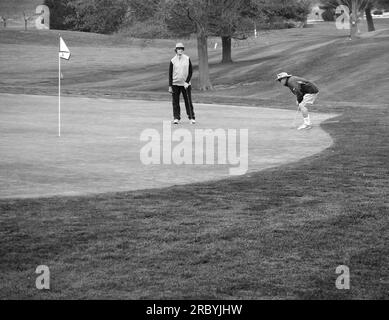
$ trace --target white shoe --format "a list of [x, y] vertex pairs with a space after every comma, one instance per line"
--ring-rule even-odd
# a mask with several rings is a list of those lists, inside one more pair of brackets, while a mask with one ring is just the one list
[[195, 119], [191, 119], [190, 122], [191, 120], [191, 124], [195, 124], [196, 123]]
[[298, 130], [310, 129], [313, 127], [309, 124], [303, 123], [305, 124], [303, 124], [296, 129]]
[[179, 124], [180, 121], [178, 119], [174, 119], [173, 123], [175, 124]]

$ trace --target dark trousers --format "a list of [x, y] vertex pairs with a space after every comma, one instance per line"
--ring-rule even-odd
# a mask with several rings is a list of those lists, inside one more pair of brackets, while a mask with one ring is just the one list
[[172, 88], [173, 92], [172, 95], [173, 113], [174, 119], [176, 119], [180, 120], [181, 119], [180, 112], [180, 95], [181, 91], [184, 98], [185, 105], [187, 114], [189, 119], [195, 119], [195, 114], [193, 108], [192, 100], [191, 95], [191, 86], [190, 86], [186, 89], [182, 86], [177, 86], [173, 85]]

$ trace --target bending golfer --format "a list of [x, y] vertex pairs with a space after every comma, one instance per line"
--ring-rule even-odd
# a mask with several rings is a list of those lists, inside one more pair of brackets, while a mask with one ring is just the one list
[[181, 43], [177, 43], [175, 48], [176, 56], [171, 59], [169, 70], [169, 92], [172, 93], [173, 114], [174, 118], [174, 124], [178, 124], [181, 118], [180, 113], [180, 93], [182, 92], [184, 98], [186, 110], [188, 117], [192, 124], [195, 124], [195, 115], [194, 113], [191, 95], [191, 88], [192, 66], [190, 58], [187, 55], [183, 54], [184, 49], [184, 45]]
[[308, 111], [306, 104], [313, 104], [317, 97], [319, 90], [316, 85], [309, 81], [303, 78], [291, 75], [285, 72], [283, 72], [277, 75], [277, 80], [283, 85], [288, 87], [297, 98], [297, 103], [302, 113], [304, 122], [301, 126], [298, 127], [298, 130], [306, 129], [310, 129], [312, 127]]

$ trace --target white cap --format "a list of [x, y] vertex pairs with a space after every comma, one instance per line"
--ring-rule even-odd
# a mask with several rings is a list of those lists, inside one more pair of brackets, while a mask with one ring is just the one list
[[277, 75], [277, 79], [276, 80], [280, 81], [281, 79], [290, 77], [293, 76], [285, 72], [282, 72]]
[[183, 43], [179, 42], [180, 43], [177, 43], [175, 48], [184, 48], [184, 47]]

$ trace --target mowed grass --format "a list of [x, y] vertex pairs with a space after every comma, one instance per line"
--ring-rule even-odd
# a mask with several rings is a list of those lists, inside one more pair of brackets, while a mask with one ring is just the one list
[[[194, 97], [198, 102], [216, 101], [224, 103], [271, 105], [278, 104], [284, 107], [290, 107], [290, 93], [279, 88], [279, 84], [274, 81], [276, 73], [283, 71], [304, 76], [317, 82], [321, 88], [321, 101], [332, 102], [356, 101], [367, 104], [386, 103], [386, 96], [375, 93], [387, 91], [387, 74], [389, 19], [376, 19], [377, 34], [354, 42], [348, 40], [347, 30], [337, 30], [333, 23], [325, 23], [304, 29], [292, 29], [261, 32], [258, 38], [247, 41], [234, 42], [232, 57], [235, 63], [227, 65], [220, 64], [221, 56], [221, 49], [220, 39], [210, 38], [209, 46], [210, 75], [216, 90], [212, 92], [195, 92]], [[192, 58], [195, 68], [193, 83], [195, 91], [198, 86], [197, 48], [195, 39], [151, 40], [131, 39], [119, 34], [111, 36], [60, 31], [72, 53], [71, 61], [62, 61], [62, 93], [73, 95], [104, 96], [124, 98], [139, 98], [157, 100], [169, 100], [171, 96], [167, 93], [168, 77], [168, 66], [176, 41], [184, 41], [186, 48], [186, 53]], [[35, 93], [56, 95], [58, 90], [58, 31], [28, 31], [0, 30], [0, 64], [2, 72], [0, 92]], [[219, 44], [215, 51], [214, 44], [217, 40]]]
[[[310, 29], [268, 33], [269, 47], [260, 42], [257, 47], [237, 48], [234, 54], [236, 63], [226, 66], [217, 65], [218, 55], [211, 53], [211, 72], [217, 90], [210, 93], [194, 92], [195, 101], [219, 102], [225, 99], [232, 103], [281, 107], [286, 101], [294, 107], [291, 93], [274, 83], [274, 73], [286, 67], [287, 71], [314, 78], [323, 91], [315, 110], [336, 112], [342, 115], [324, 124], [323, 128], [335, 139], [333, 146], [319, 154], [295, 163], [233, 179], [154, 190], [116, 193], [85, 197], [62, 197], [0, 201], [0, 248], [1, 298], [44, 299], [64, 298], [75, 299], [215, 299], [388, 299], [388, 264], [388, 183], [389, 119], [387, 103], [388, 96], [384, 70], [387, 65], [388, 52], [382, 49], [389, 43], [387, 33], [347, 43], [343, 35], [331, 34], [327, 24]], [[155, 84], [135, 66], [121, 62], [123, 69], [142, 84], [125, 89], [124, 73], [117, 73], [117, 82], [103, 75], [104, 63], [95, 70], [102, 78], [86, 77], [91, 65], [87, 64], [76, 71], [78, 75], [85, 74], [85, 81], [68, 82], [68, 94], [82, 94], [75, 88], [86, 86], [85, 93], [93, 96], [105, 82], [107, 92], [115, 96], [142, 97], [153, 88], [148, 97], [162, 99], [167, 81], [159, 78]], [[3, 90], [54, 94], [55, 85], [48, 85], [27, 80], [16, 73], [23, 68], [15, 65], [15, 74], [3, 80]], [[49, 266], [51, 273], [51, 290], [43, 292], [35, 289], [35, 267], [43, 264]], [[345, 264], [351, 269], [351, 290], [336, 290], [336, 266]], [[164, 73], [166, 62], [156, 53], [160, 48], [157, 44], [155, 50], [150, 49], [144, 59], [157, 62], [149, 68]], [[246, 57], [250, 52], [257, 57], [258, 65]], [[305, 49], [304, 53], [292, 54], [298, 49]], [[349, 59], [342, 59], [341, 54], [349, 55]], [[30, 65], [39, 67], [39, 60]], [[7, 58], [2, 54], [2, 66]], [[316, 47], [322, 42], [327, 44], [323, 47]], [[121, 61], [119, 56], [110, 58]]]
[[27, 14], [34, 13], [37, 6], [43, 4], [43, 1], [39, 0], [2, 0], [0, 3], [0, 14], [1, 16], [5, 16], [7, 18], [23, 17], [23, 12], [26, 12]]

